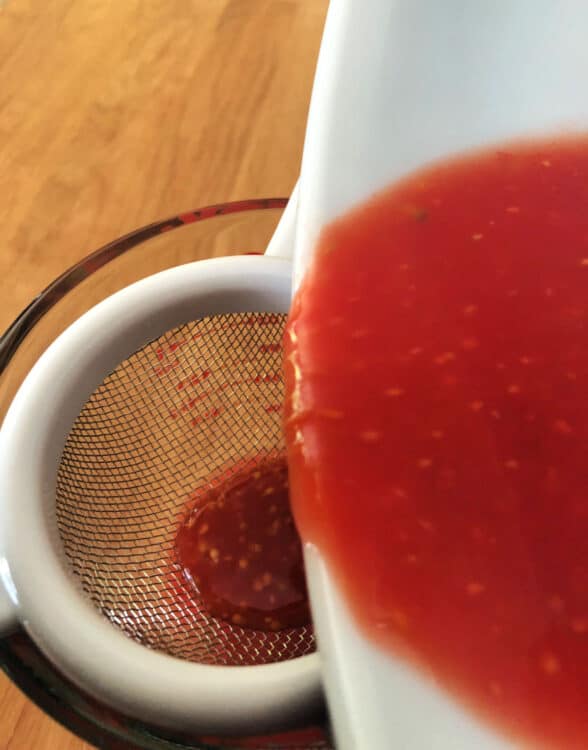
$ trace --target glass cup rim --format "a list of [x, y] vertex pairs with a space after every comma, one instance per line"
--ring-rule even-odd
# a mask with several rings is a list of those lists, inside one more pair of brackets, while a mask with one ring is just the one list
[[285, 197], [248, 199], [214, 204], [176, 214], [165, 219], [153, 222], [131, 231], [107, 243], [83, 257], [60, 274], [35, 297], [17, 316], [0, 336], [0, 377], [9, 364], [22, 342], [40, 320], [70, 291], [105, 266], [145, 242], [164, 233], [182, 228], [191, 224], [230, 214], [272, 209], [284, 209], [289, 199]]

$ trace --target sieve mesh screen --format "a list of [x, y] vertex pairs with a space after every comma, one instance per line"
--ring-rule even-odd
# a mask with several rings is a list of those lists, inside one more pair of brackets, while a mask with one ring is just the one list
[[208, 317], [168, 332], [123, 361], [100, 385], [82, 409], [66, 441], [58, 473], [56, 508], [58, 526], [66, 556], [84, 591], [101, 613], [135, 641], [176, 657], [205, 664], [250, 665], [282, 661], [313, 652], [315, 645], [311, 627], [302, 627], [271, 633], [241, 628], [210, 617], [188, 588], [174, 558], [174, 541], [179, 522], [188, 507], [223, 473], [245, 460], [280, 455], [284, 450], [281, 423], [283, 393], [281, 344], [286, 316], [281, 314], [245, 313]]

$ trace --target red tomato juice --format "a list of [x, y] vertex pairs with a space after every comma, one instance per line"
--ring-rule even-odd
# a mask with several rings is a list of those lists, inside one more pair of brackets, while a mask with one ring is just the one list
[[275, 631], [305, 625], [310, 621], [300, 542], [290, 508], [287, 464], [284, 455], [246, 461], [212, 483], [209, 489], [196, 498], [178, 530], [175, 544], [177, 561], [194, 594], [210, 614], [239, 626], [266, 631]]
[[464, 704], [503, 731], [540, 747], [588, 748], [588, 236], [588, 140], [560, 140], [485, 151], [430, 167], [401, 181], [327, 227], [293, 306], [286, 337], [286, 423], [292, 500], [302, 538], [315, 542], [327, 560], [358, 624], [368, 637], [429, 675]]

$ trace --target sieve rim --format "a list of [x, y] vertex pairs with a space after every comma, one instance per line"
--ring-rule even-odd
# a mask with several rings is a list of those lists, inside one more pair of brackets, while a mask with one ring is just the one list
[[221, 667], [190, 663], [153, 651], [133, 642], [105, 620], [80, 593], [78, 585], [66, 570], [52, 507], [62, 444], [86, 399], [113, 367], [144, 344], [173, 327], [207, 315], [236, 312], [286, 312], [290, 304], [291, 264], [286, 259], [262, 256], [241, 256], [205, 260], [173, 268], [142, 280], [109, 297], [86, 313], [56, 339], [34, 366], [11, 405], [0, 432], [0, 547], [4, 564], [2, 579], [13, 585], [12, 598], [18, 609], [18, 618], [41, 649], [75, 683], [102, 701], [135, 717], [176, 729], [196, 731], [256, 731], [289, 725], [320, 707], [321, 686], [318, 654], [312, 654], [276, 664], [245, 667]]

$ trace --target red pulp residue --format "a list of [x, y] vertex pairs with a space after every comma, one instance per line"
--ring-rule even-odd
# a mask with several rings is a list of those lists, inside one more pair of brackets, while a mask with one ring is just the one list
[[403, 181], [327, 228], [294, 305], [287, 336], [287, 432], [294, 510], [303, 538], [316, 542], [329, 561], [357, 621], [369, 637], [420, 666], [473, 709], [507, 732], [545, 747], [588, 748], [588, 309], [588, 141], [561, 141], [487, 152], [431, 168]]
[[176, 540], [178, 561], [186, 577], [207, 610], [213, 615], [239, 626], [272, 631], [309, 624], [309, 614], [300, 542], [291, 513], [289, 501], [288, 471], [285, 457], [249, 461], [213, 485], [205, 495], [198, 498], [196, 506], [181, 525]]

